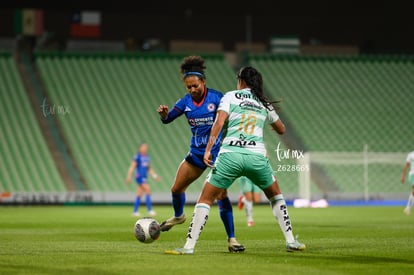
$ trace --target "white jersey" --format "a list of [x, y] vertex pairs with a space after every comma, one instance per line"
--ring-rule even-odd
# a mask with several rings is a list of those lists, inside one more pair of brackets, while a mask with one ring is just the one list
[[263, 138], [263, 128], [267, 119], [270, 124], [275, 122], [280, 118], [274, 110], [268, 110], [256, 96], [251, 91], [249, 87], [245, 89], [232, 91], [226, 93], [221, 100], [218, 110], [224, 111], [229, 114], [226, 137], [223, 140], [219, 154], [226, 152], [236, 152], [248, 154], [254, 153], [261, 154], [266, 156], [266, 150]]
[[410, 152], [407, 156], [406, 162], [409, 163], [410, 163], [410, 169], [409, 174], [411, 174], [409, 175], [414, 174], [414, 151]]

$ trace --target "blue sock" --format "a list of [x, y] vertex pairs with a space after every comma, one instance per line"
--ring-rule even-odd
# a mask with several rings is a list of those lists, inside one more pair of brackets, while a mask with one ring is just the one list
[[149, 194], [147, 194], [146, 197], [146, 206], [149, 212], [150, 211], [152, 210], [152, 208], [151, 195]]
[[176, 217], [180, 217], [184, 212], [184, 207], [186, 199], [186, 197], [185, 193], [182, 193], [178, 194], [172, 194], [172, 202], [174, 210], [174, 216]]
[[235, 237], [234, 228], [234, 222], [233, 215], [232, 206], [228, 197], [224, 199], [217, 202], [219, 207], [220, 215], [222, 221], [224, 225], [228, 238], [233, 238]]
[[138, 209], [140, 205], [141, 199], [141, 197], [137, 196], [135, 201], [133, 211], [134, 213], [139, 211], [138, 210]]

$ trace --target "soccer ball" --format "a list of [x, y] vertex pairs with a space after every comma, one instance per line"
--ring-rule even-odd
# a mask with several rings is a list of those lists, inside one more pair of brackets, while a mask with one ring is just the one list
[[145, 217], [146, 218], [138, 219], [135, 224], [134, 229], [135, 238], [139, 241], [145, 243], [151, 243], [158, 239], [160, 235], [161, 231], [159, 223], [154, 219], [153, 218]]

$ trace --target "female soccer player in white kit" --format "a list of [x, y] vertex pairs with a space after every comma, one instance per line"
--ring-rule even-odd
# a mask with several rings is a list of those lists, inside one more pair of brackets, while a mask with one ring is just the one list
[[409, 185], [410, 183], [412, 187], [412, 191], [409, 196], [406, 207], [405, 206], [404, 213], [409, 216], [412, 207], [414, 203], [414, 150], [407, 155], [406, 163], [403, 169], [402, 175], [401, 177], [401, 181], [404, 185], [405, 181], [405, 178], [409, 168], [409, 175], [408, 179]]
[[[222, 190], [228, 188], [239, 176], [246, 176], [262, 189], [269, 200], [274, 215], [285, 238], [287, 251], [301, 251], [307, 247], [294, 238], [292, 225], [289, 217], [285, 200], [280, 190], [278, 182], [273, 174], [273, 170], [268, 160], [263, 139], [263, 128], [267, 119], [275, 131], [280, 134], [285, 133], [285, 126], [278, 116], [271, 103], [265, 97], [263, 93], [263, 83], [261, 74], [254, 67], [245, 67], [240, 70], [238, 75], [237, 90], [226, 93], [220, 103], [215, 121], [212, 127], [203, 160], [206, 165], [212, 168], [208, 176], [195, 208], [186, 239], [184, 247], [165, 251], [165, 253], [178, 255], [183, 254], [193, 254], [196, 243], [207, 221], [211, 206]], [[211, 152], [212, 146], [217, 143], [217, 138], [225, 123], [227, 121], [227, 133], [222, 143], [217, 160], [213, 163]]]

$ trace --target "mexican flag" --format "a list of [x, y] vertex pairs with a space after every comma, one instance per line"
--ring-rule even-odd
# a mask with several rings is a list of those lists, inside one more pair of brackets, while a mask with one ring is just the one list
[[43, 34], [43, 10], [37, 9], [19, 9], [15, 11], [14, 18], [14, 25], [15, 33], [18, 34], [29, 35], [34, 36], [38, 36]]

